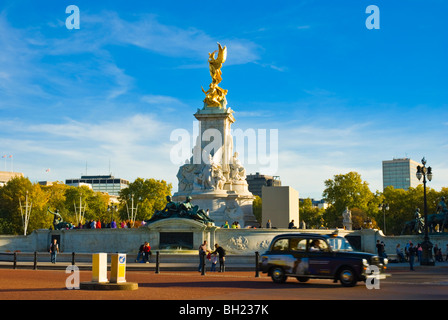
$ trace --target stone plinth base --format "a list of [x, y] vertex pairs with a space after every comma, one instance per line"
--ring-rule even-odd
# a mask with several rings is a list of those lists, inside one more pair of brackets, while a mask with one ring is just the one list
[[80, 289], [83, 290], [137, 290], [138, 288], [138, 283], [130, 282], [115, 283], [103, 282], [104, 283], [96, 282], [81, 282], [80, 285]]

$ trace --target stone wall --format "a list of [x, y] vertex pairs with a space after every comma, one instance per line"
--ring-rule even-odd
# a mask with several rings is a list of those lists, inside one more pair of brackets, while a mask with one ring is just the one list
[[[149, 241], [153, 250], [159, 250], [159, 234], [166, 231], [181, 232], [193, 232], [193, 249], [185, 253], [196, 253], [196, 248], [201, 244], [203, 240], [207, 240], [211, 248], [217, 243], [225, 248], [229, 254], [249, 255], [257, 251], [261, 253], [268, 247], [273, 237], [282, 233], [298, 233], [302, 232], [328, 234], [336, 230], [307, 229], [303, 230], [299, 229], [224, 229], [213, 226], [206, 226], [200, 223], [193, 221], [179, 223], [176, 218], [152, 224], [148, 227], [143, 227], [136, 229], [101, 229], [59, 230], [54, 231], [46, 230], [37, 230], [27, 236], [20, 236], [0, 235], [0, 252], [10, 251], [33, 252], [47, 252], [52, 236], [60, 236], [60, 247], [63, 252], [90, 253], [100, 252], [115, 253], [136, 253], [143, 242]], [[399, 242], [402, 248], [410, 241], [416, 244], [423, 241], [423, 235], [396, 236], [392, 237], [384, 236], [381, 231], [371, 229], [351, 231], [338, 229], [339, 235], [346, 236], [359, 240], [359, 250], [376, 254], [376, 240], [385, 241], [387, 255], [394, 255], [396, 246]], [[448, 235], [430, 235], [430, 239], [433, 244], [438, 244], [444, 251], [448, 240]]]

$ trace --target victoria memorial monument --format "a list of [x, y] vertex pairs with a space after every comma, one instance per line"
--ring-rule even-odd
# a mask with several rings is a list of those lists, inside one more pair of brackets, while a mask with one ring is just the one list
[[209, 54], [209, 67], [212, 80], [207, 91], [202, 89], [205, 95], [204, 104], [194, 115], [199, 122], [199, 134], [191, 156], [179, 169], [177, 174], [178, 182], [178, 190], [173, 196], [174, 201], [182, 202], [190, 195], [194, 204], [208, 212], [210, 217], [214, 222], [216, 226], [222, 226], [226, 221], [230, 223], [237, 221], [241, 227], [259, 226], [252, 212], [254, 196], [248, 189], [248, 184], [246, 180], [246, 171], [233, 147], [233, 138], [231, 132], [231, 126], [235, 121], [232, 108], [228, 107], [226, 97], [227, 91], [218, 86], [222, 79], [222, 73], [221, 68], [226, 59], [227, 53], [227, 48], [222, 46], [218, 43], [219, 49]]

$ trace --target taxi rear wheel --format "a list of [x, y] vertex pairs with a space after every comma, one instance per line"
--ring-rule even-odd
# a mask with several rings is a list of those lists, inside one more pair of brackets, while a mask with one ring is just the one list
[[347, 287], [351, 287], [355, 286], [357, 281], [356, 279], [356, 275], [353, 269], [349, 267], [344, 267], [340, 270], [339, 275], [339, 279], [341, 283], [342, 286]]
[[284, 272], [283, 268], [279, 267], [274, 267], [271, 271], [271, 277], [274, 283], [283, 283], [286, 281], [287, 277]]

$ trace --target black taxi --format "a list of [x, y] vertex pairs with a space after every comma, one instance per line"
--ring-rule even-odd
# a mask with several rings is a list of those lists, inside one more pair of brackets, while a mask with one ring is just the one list
[[277, 283], [282, 283], [286, 281], [288, 277], [295, 277], [301, 282], [305, 282], [313, 278], [333, 279], [335, 282], [340, 281], [341, 285], [346, 287], [355, 286], [358, 281], [364, 281], [368, 278], [384, 279], [386, 275], [384, 273], [388, 261], [373, 254], [362, 252], [355, 252], [347, 240], [336, 233], [326, 235], [318, 234], [294, 233], [292, 234], [284, 234], [274, 237], [268, 250], [264, 254], [260, 255], [259, 270], [271, 276], [272, 280]]

